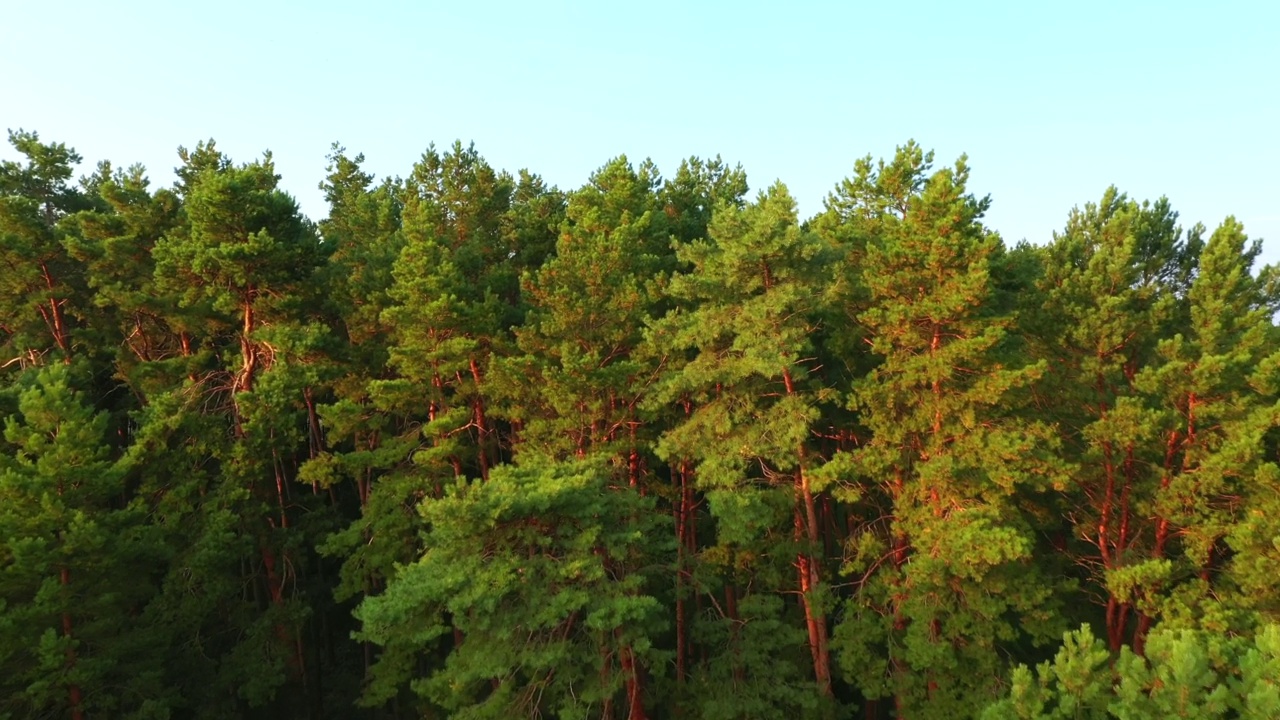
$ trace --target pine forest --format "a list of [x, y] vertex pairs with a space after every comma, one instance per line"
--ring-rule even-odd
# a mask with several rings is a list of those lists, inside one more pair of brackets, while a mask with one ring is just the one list
[[362, 156], [333, 145], [323, 186], [328, 217], [309, 219], [282, 186], [270, 153], [248, 160], [226, 156], [212, 140], [179, 150], [173, 187], [155, 187], [142, 166], [86, 165], [71, 146], [15, 129], [0, 188], [0, 719], [265, 719], [858, 720], [1280, 718], [1280, 269], [1258, 263], [1261, 246], [1235, 218], [1185, 222], [1167, 200], [1134, 198], [1113, 187], [1064, 209], [1060, 232], [1012, 245], [983, 223], [992, 200], [970, 190], [968, 159], [942, 159], [911, 141], [889, 157], [856, 159], [809, 219], [781, 181], [756, 190], [730, 161], [692, 157], [673, 169], [617, 156], [570, 190], [490, 166], [474, 145], [430, 146], [402, 177], [374, 178]]

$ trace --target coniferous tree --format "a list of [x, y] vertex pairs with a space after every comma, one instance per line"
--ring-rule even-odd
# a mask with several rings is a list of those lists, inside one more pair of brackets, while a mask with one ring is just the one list
[[71, 259], [62, 243], [61, 221], [68, 215], [91, 206], [86, 193], [68, 182], [82, 157], [62, 143], [41, 143], [36, 132], [9, 131], [9, 143], [26, 158], [25, 164], [13, 161], [0, 162], [0, 261], [6, 269], [0, 277], [0, 342], [5, 349], [2, 367], [39, 365], [47, 362], [49, 353], [68, 364], [74, 354], [75, 314], [84, 304], [84, 287], [79, 266]]
[[1187, 315], [1184, 301], [1201, 242], [1197, 231], [1184, 238], [1168, 203], [1138, 204], [1111, 188], [1098, 203], [1073, 212], [1063, 233], [1046, 249], [1040, 301], [1029, 339], [1053, 369], [1039, 388], [1046, 399], [1046, 414], [1062, 428], [1065, 457], [1077, 465], [1057, 515], [1071, 523], [1057, 534], [1085, 572], [1086, 589], [1102, 606], [1106, 640], [1113, 652], [1133, 637], [1135, 606], [1149, 607], [1149, 595], [1160, 582], [1161, 566], [1141, 562], [1150, 556], [1155, 535], [1150, 511], [1159, 483], [1155, 468], [1162, 467], [1167, 448], [1160, 444], [1158, 422], [1134, 382], [1142, 372], [1155, 366], [1157, 340], [1182, 328]]
[[[715, 638], [725, 637], [716, 630], [732, 630], [737, 622], [726, 617], [695, 627], [693, 610], [701, 609], [704, 598], [691, 579], [699, 573], [699, 525], [705, 525], [704, 499], [696, 486], [695, 459], [690, 457], [668, 457], [667, 462], [669, 483], [657, 485], [654, 491], [663, 494], [671, 506], [677, 543], [677, 554], [671, 608], [674, 614], [675, 676], [677, 688], [684, 688], [689, 675], [691, 655], [703, 645], [720, 646], [719, 640], [707, 640], [705, 630]], [[748, 189], [746, 175], [740, 166], [730, 168], [718, 157], [711, 161], [693, 157], [682, 162], [674, 176], [662, 186], [660, 193], [673, 242], [686, 243], [705, 238], [715, 208], [721, 204], [743, 207]], [[653, 423], [660, 427], [667, 427], [687, 417], [692, 408], [686, 397], [672, 402], [648, 404]], [[677, 367], [682, 354], [666, 354], [655, 348], [650, 351], [669, 367]], [[689, 305], [685, 300], [669, 297], [668, 301], [679, 308]], [[766, 595], [760, 597], [764, 606], [772, 608]], [[681, 694], [675, 702], [683, 703], [688, 699]], [[765, 651], [761, 657], [767, 661], [772, 653]], [[739, 635], [731, 632], [727, 637], [737, 639]]]
[[[191, 553], [207, 553], [208, 571], [231, 577], [200, 579], [219, 593], [199, 607], [175, 597], [170, 600], [189, 609], [188, 626], [196, 630], [209, 620], [199, 612], [223, 612], [236, 640], [222, 647], [217, 669], [224, 682], [252, 706], [289, 702], [277, 692], [284, 685], [301, 693], [311, 664], [303, 637], [308, 609], [305, 594], [315, 529], [304, 524], [311, 516], [301, 510], [320, 506], [320, 499], [300, 493], [294, 485], [298, 462], [308, 454], [307, 390], [318, 383], [313, 364], [328, 342], [326, 327], [310, 314], [318, 294], [311, 281], [325, 257], [314, 228], [301, 216], [293, 199], [280, 190], [270, 157], [237, 167], [210, 143], [182, 153], [186, 164], [177, 172], [187, 222], [160, 240], [154, 249], [157, 288], [174, 296], [174, 305], [193, 320], [193, 342], [204, 355], [203, 371], [170, 392], [175, 399], [156, 408], [172, 414], [151, 416], [160, 429], [192, 423], [209, 428], [207, 454], [217, 466], [195, 509], [201, 533], [192, 539]], [[194, 412], [207, 418], [183, 418]]]
[[182, 316], [171, 294], [160, 292], [156, 285], [152, 251], [160, 238], [179, 229], [183, 222], [179, 197], [168, 189], [151, 192], [144, 168], [135, 165], [127, 170], [113, 172], [98, 183], [95, 190], [103, 205], [69, 217], [65, 244], [70, 254], [82, 264], [85, 278], [101, 317], [95, 318], [94, 344], [101, 349], [118, 347], [111, 360], [117, 371], [140, 397], [169, 389], [190, 371], [188, 360], [191, 353], [190, 336], [183, 332]]
[[[727, 566], [772, 579], [766, 589], [799, 591], [812, 670], [820, 695], [831, 695], [821, 526], [813, 474], [821, 460], [810, 451], [810, 431], [819, 414], [824, 388], [810, 377], [814, 304], [823, 282], [823, 249], [814, 236], [799, 229], [793, 199], [779, 183], [744, 209], [725, 202], [718, 206], [709, 229], [710, 239], [677, 245], [677, 258], [691, 269], [672, 278], [670, 295], [686, 304], [653, 326], [653, 344], [675, 357], [691, 350], [690, 359], [668, 374], [654, 398], [659, 402], [688, 401], [692, 408], [687, 419], [663, 435], [658, 451], [668, 458], [688, 458], [697, 461], [697, 483], [707, 497], [716, 525], [718, 552]], [[726, 603], [735, 602], [734, 572], [729, 572]], [[790, 583], [779, 578], [794, 563], [797, 578]]]
[[1271, 625], [1264, 628], [1251, 640], [1188, 630], [1157, 629], [1151, 633], [1145, 658], [1124, 647], [1114, 662], [1103, 641], [1095, 638], [1087, 626], [1064, 635], [1064, 644], [1051, 662], [1044, 662], [1032, 670], [1024, 665], [1013, 670], [1010, 695], [988, 707], [981, 716], [985, 720], [1110, 720], [1142, 720], [1167, 717], [1234, 718], [1257, 720], [1273, 717], [1280, 711], [1280, 684], [1275, 679], [1280, 668], [1280, 627]]
[[515, 425], [515, 454], [557, 458], [610, 455], [626, 466], [634, 483], [642, 473], [639, 440], [641, 420], [636, 409], [647, 380], [652, 377], [652, 362], [637, 356], [644, 321], [654, 313], [660, 298], [655, 278], [668, 267], [666, 225], [655, 194], [661, 178], [649, 162], [635, 169], [622, 157], [597, 170], [588, 185], [572, 194], [554, 256], [522, 281], [530, 312], [517, 333], [517, 351], [499, 364], [505, 417]]
[[5, 453], [0, 455], [0, 527], [4, 533], [0, 562], [5, 571], [0, 586], [0, 661], [4, 679], [0, 684], [0, 712], [10, 717], [66, 716], [78, 719], [103, 715], [136, 718], [167, 718], [170, 707], [178, 698], [163, 682], [161, 655], [168, 643], [161, 627], [151, 626], [139, 613], [156, 594], [154, 564], [166, 554], [147, 525], [147, 509], [142, 503], [122, 501], [129, 464], [107, 443], [108, 415], [96, 411], [74, 387], [78, 372], [58, 365], [25, 374], [13, 388], [18, 392], [18, 413], [5, 421]]
[[[650, 434], [638, 407], [655, 372], [655, 359], [642, 355], [642, 328], [662, 300], [657, 280], [669, 266], [666, 225], [656, 192], [661, 182], [655, 167], [647, 162], [636, 168], [620, 157], [594, 173], [588, 185], [570, 195], [555, 252], [537, 270], [522, 275], [521, 287], [529, 308], [523, 324], [515, 330], [516, 348], [510, 357], [500, 359], [493, 368], [501, 401], [500, 415], [512, 425], [512, 453], [517, 463], [592, 459], [607, 463], [616, 480], [633, 493], [647, 492], [652, 465], [644, 443]], [[631, 718], [644, 718], [645, 677], [660, 671], [642, 649], [623, 646], [617, 652], [619, 664], [625, 669], [626, 699]], [[661, 563], [667, 560], [661, 553], [647, 556], [646, 563]], [[637, 516], [627, 522], [642, 525], [650, 520]], [[602, 656], [613, 656], [608, 643], [601, 648]], [[661, 544], [643, 548], [658, 553]]]
[[719, 160], [688, 159], [665, 181], [652, 164], [612, 160], [570, 194], [492, 167], [470, 146], [430, 147], [406, 177], [378, 180], [336, 144], [323, 184], [329, 215], [314, 226], [282, 188], [270, 158], [237, 165], [210, 142], [184, 151], [173, 189], [151, 188], [143, 168], [102, 163], [75, 183], [76, 151], [20, 130], [9, 134], [17, 158], [0, 167], [0, 645], [0, 717], [266, 718], [553, 717], [656, 718], [841, 717], [855, 704], [869, 718], [1276, 717], [1280, 555], [1280, 335], [1275, 326], [1280, 284], [1238, 222], [1183, 232], [1169, 202], [1136, 203], [1113, 189], [1072, 215], [1049, 245], [1007, 248], [981, 222], [989, 201], [970, 195], [965, 161], [939, 172], [913, 142], [887, 162], [862, 161], [805, 223], [780, 182], [748, 203], [745, 173]]
[[1280, 419], [1260, 384], [1257, 371], [1276, 350], [1271, 320], [1277, 306], [1268, 286], [1275, 269], [1264, 268], [1261, 278], [1251, 275], [1252, 265], [1261, 249], [1259, 243], [1248, 244], [1239, 222], [1229, 218], [1211, 237], [1199, 257], [1198, 272], [1187, 293], [1190, 320], [1184, 331], [1159, 342], [1154, 363], [1135, 378], [1136, 388], [1147, 394], [1159, 428], [1157, 440], [1165, 449], [1150, 513], [1154, 522], [1149, 559], [1135, 564], [1133, 573], [1157, 579], [1135, 630], [1134, 647], [1141, 653], [1146, 631], [1157, 618], [1183, 623], [1221, 622], [1220, 612], [1198, 607], [1220, 593], [1218, 575], [1229, 549], [1225, 540], [1237, 519], [1259, 498], [1276, 492], [1276, 465], [1264, 462], [1265, 435]]
[[935, 718], [971, 715], [984, 705], [1001, 672], [1000, 650], [1027, 635], [1035, 636], [1049, 618], [1050, 585], [1036, 575], [1031, 559], [1035, 542], [1018, 495], [1063, 482], [1062, 465], [1053, 457], [1051, 428], [1015, 416], [1019, 395], [1044, 369], [1022, 359], [1007, 332], [1009, 318], [993, 301], [991, 271], [1001, 241], [979, 222], [990, 202], [967, 193], [968, 168], [963, 158], [954, 167], [929, 174], [932, 155], [909, 143], [887, 164], [860, 163], [854, 181], [879, 221], [868, 225], [862, 273], [869, 305], [857, 316], [881, 364], [854, 387], [853, 402], [872, 436], [840, 463], [864, 483], [873, 512], [852, 542], [853, 556], [846, 570], [856, 582], [837, 633], [845, 675], [868, 699], [892, 695], [898, 717]]
[[[426, 527], [423, 556], [402, 568], [383, 594], [365, 600], [358, 613], [363, 623], [362, 636], [389, 647], [388, 659], [403, 657], [396, 646], [423, 647], [456, 629], [464, 638], [443, 661], [413, 683], [414, 691], [454, 718], [563, 717], [644, 717], [643, 701], [633, 675], [650, 662], [654, 635], [661, 629], [662, 613], [658, 601], [644, 592], [652, 544], [668, 542], [663, 517], [652, 512], [652, 504], [625, 486], [617, 487], [604, 463], [572, 461], [497, 467], [486, 481], [459, 479], [440, 497], [426, 500], [421, 507]], [[369, 701], [378, 702], [399, 683], [385, 684], [376, 673]]]

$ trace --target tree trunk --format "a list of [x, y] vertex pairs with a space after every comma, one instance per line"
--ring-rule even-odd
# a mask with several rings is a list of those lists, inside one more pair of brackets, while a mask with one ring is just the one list
[[[805, 447], [801, 445], [796, 448], [798, 469], [795, 479], [795, 490], [803, 508], [803, 519], [799, 508], [795, 518], [797, 535], [802, 533], [808, 547], [798, 555], [797, 564], [799, 584], [816, 680], [822, 694], [828, 697], [832, 694], [830, 675], [828, 637], [825, 615], [815, 607], [812, 594], [820, 583], [819, 560], [813, 557], [812, 552], [820, 546], [820, 531], [815, 502], [805, 467]], [[797, 392], [789, 368], [784, 368], [782, 374], [787, 395], [793, 395]]]
[[620, 651], [620, 663], [624, 674], [628, 708], [628, 720], [647, 720], [643, 702], [641, 670], [635, 661], [634, 654], [630, 646], [624, 646]]
[[[819, 580], [815, 561], [808, 552], [800, 552], [797, 558], [797, 572], [809, 643], [816, 681], [822, 694], [829, 697], [832, 693], [830, 675], [828, 640], [825, 615], [815, 607], [813, 594], [816, 590]], [[798, 509], [795, 518], [797, 534], [800, 534], [803, 523]]]
[[676, 512], [677, 555], [675, 612], [676, 616], [676, 659], [677, 685], [683, 685], [687, 674], [687, 641], [685, 583], [687, 552], [688, 526], [691, 520], [691, 491], [688, 481], [688, 461], [681, 461], [678, 473], [680, 488], [680, 497]]
[[250, 336], [255, 328], [255, 319], [251, 301], [246, 299], [242, 307], [242, 328], [239, 340], [242, 358], [242, 366], [238, 376], [235, 388], [236, 392], [251, 391], [257, 367], [258, 355], [257, 350]]
[[[70, 364], [72, 353], [61, 301], [51, 296], [49, 300], [50, 311], [48, 320], [56, 344], [63, 354], [63, 364]], [[41, 262], [41, 269], [47, 287], [52, 295], [55, 284], [47, 265]]]
[[477, 456], [482, 480], [487, 480], [489, 475], [490, 461], [488, 454], [490, 432], [481, 393], [482, 378], [476, 358], [472, 357], [469, 360], [469, 367], [475, 386], [475, 398], [473, 404], [473, 419], [476, 425], [478, 438], [477, 447]]

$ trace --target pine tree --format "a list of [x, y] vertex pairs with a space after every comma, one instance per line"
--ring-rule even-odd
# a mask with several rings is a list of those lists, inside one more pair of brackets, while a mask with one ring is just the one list
[[16, 718], [37, 716], [163, 718], [178, 699], [164, 683], [160, 655], [168, 645], [162, 629], [143, 621], [138, 611], [154, 598], [156, 575], [150, 570], [165, 553], [147, 527], [145, 506], [122, 501], [130, 463], [107, 444], [108, 416], [95, 410], [73, 386], [79, 372], [57, 365], [26, 373], [13, 388], [18, 394], [18, 414], [7, 419], [3, 436], [8, 445], [0, 460], [0, 567], [5, 568], [0, 591], [0, 711]]
[[82, 157], [62, 143], [41, 143], [37, 133], [20, 130], [9, 132], [9, 143], [27, 159], [24, 165], [14, 161], [0, 162], [0, 262], [6, 269], [0, 277], [0, 347], [5, 348], [0, 367], [40, 365], [48, 361], [48, 353], [69, 364], [74, 353], [75, 311], [85, 304], [83, 280], [79, 266], [69, 256], [62, 242], [61, 221], [69, 214], [88, 208], [92, 203], [83, 191], [68, 182]]
[[515, 453], [555, 458], [613, 455], [627, 470], [633, 483], [639, 481], [641, 424], [637, 406], [648, 378], [652, 378], [654, 360], [637, 356], [644, 324], [662, 298], [656, 280], [669, 267], [668, 236], [656, 193], [661, 178], [649, 162], [635, 169], [623, 157], [609, 163], [595, 173], [588, 185], [572, 194], [554, 255], [521, 282], [530, 309], [524, 323], [516, 330], [517, 352], [498, 363], [504, 415], [515, 427]]
[[[438, 496], [447, 480], [474, 473], [484, 477], [506, 451], [499, 423], [490, 418], [488, 380], [491, 358], [513, 346], [510, 328], [523, 313], [516, 279], [525, 263], [538, 262], [556, 215], [556, 194], [530, 173], [522, 173], [519, 181], [492, 169], [474, 149], [456, 144], [443, 154], [430, 147], [407, 180], [375, 188], [356, 162], [337, 154], [327, 190], [332, 204], [331, 220], [321, 227], [341, 242], [329, 266], [335, 276], [364, 278], [364, 286], [351, 285], [352, 303], [343, 313], [349, 329], [352, 355], [369, 359], [362, 371], [339, 380], [337, 401], [319, 409], [328, 440], [337, 444], [304, 466], [304, 477], [327, 487], [340, 478], [355, 479], [360, 517], [325, 543], [324, 552], [344, 559], [339, 600], [380, 593], [394, 573], [395, 563], [410, 561], [420, 553], [422, 521], [412, 509], [428, 495]], [[380, 683], [395, 685], [387, 669], [397, 662], [384, 653]]]
[[203, 584], [210, 595], [202, 604], [171, 595], [168, 600], [185, 615], [186, 628], [199, 633], [213, 612], [224, 616], [219, 630], [236, 638], [221, 647], [216, 662], [223, 683], [253, 705], [290, 702], [276, 691], [287, 683], [292, 691], [302, 692], [311, 664], [303, 637], [307, 588], [316, 528], [305, 508], [319, 508], [322, 498], [302, 495], [294, 486], [298, 462], [312, 454], [308, 394], [321, 380], [317, 373], [330, 338], [315, 310], [323, 307], [313, 282], [326, 250], [292, 198], [280, 190], [270, 155], [255, 163], [235, 166], [210, 143], [182, 153], [186, 164], [177, 172], [187, 223], [158, 241], [153, 251], [157, 289], [172, 296], [174, 306], [200, 323], [192, 340], [205, 355], [205, 370], [171, 391], [150, 419], [162, 436], [168, 428], [205, 427], [207, 457], [184, 460], [217, 463], [193, 511], [200, 522], [185, 551], [201, 556], [212, 577], [174, 579], [178, 585]]
[[252, 390], [259, 372], [268, 368], [273, 360], [274, 349], [255, 334], [261, 329], [278, 322], [276, 313], [288, 313], [290, 301], [298, 301], [294, 291], [303, 286], [324, 259], [317, 234], [299, 213], [295, 200], [277, 188], [278, 180], [269, 152], [261, 161], [233, 168], [226, 159], [211, 160], [212, 167], [201, 169], [202, 157], [217, 153], [212, 142], [187, 155], [192, 159], [180, 175], [185, 186], [183, 200], [190, 226], [163, 238], [154, 249], [158, 282], [162, 290], [177, 293], [181, 306], [207, 308], [233, 330], [240, 357], [226, 390], [234, 401], [237, 395]]
[[1033, 670], [1022, 664], [1011, 672], [1009, 696], [997, 701], [986, 708], [981, 717], [986, 720], [1109, 720], [1108, 706], [1114, 695], [1109, 669], [1111, 655], [1103, 643], [1096, 639], [1088, 625], [1084, 625], [1079, 630], [1065, 633], [1062, 645], [1052, 660], [1041, 663]]
[[[703, 576], [699, 563], [699, 526], [708, 525], [703, 510], [705, 501], [695, 483], [695, 459], [690, 457], [666, 457], [668, 482], [650, 487], [670, 504], [675, 522], [677, 554], [670, 605], [674, 613], [675, 674], [678, 690], [686, 690], [691, 656], [707, 645], [719, 648], [723, 630], [733, 639], [740, 637], [733, 629], [739, 621], [721, 617], [695, 627], [702, 617], [703, 593], [718, 597], [723, 592], [717, 587], [698, 589], [691, 578]], [[692, 157], [682, 162], [674, 176], [664, 183], [659, 193], [673, 242], [684, 243], [705, 239], [715, 208], [720, 204], [743, 207], [748, 189], [746, 174], [739, 165], [730, 169], [718, 156], [710, 161]], [[668, 427], [686, 418], [693, 407], [682, 398], [671, 402], [651, 402], [646, 404], [654, 427]], [[683, 361], [682, 354], [665, 354], [655, 348], [643, 352], [654, 357], [661, 357], [668, 368], [675, 368]], [[754, 600], [746, 599], [747, 606], [756, 601], [764, 608], [774, 607], [766, 594]], [[780, 621], [762, 618], [761, 624], [784, 627]], [[666, 301], [680, 307], [689, 304], [679, 299], [668, 297]], [[690, 697], [678, 692], [677, 703], [686, 704]], [[773, 653], [765, 652], [760, 659], [773, 660]], [[783, 666], [792, 660], [783, 653]], [[687, 269], [687, 263], [678, 262], [680, 267]], [[707, 679], [713, 685], [720, 680]], [[799, 697], [809, 697], [801, 690]], [[692, 689], [695, 698], [699, 690]]]
[[1160, 480], [1154, 469], [1164, 466], [1167, 449], [1160, 441], [1159, 421], [1134, 383], [1143, 370], [1157, 366], [1156, 343], [1185, 326], [1187, 289], [1202, 242], [1197, 231], [1184, 237], [1167, 202], [1139, 205], [1111, 187], [1100, 202], [1072, 212], [1066, 228], [1046, 250], [1038, 311], [1033, 308], [1030, 338], [1036, 354], [1048, 360], [1052, 370], [1037, 389], [1046, 398], [1044, 415], [1061, 426], [1066, 457], [1078, 466], [1056, 514], [1070, 520], [1071, 527], [1055, 531], [1084, 572], [1085, 589], [1103, 605], [1106, 640], [1113, 653], [1132, 638], [1136, 606], [1150, 611], [1150, 592], [1161, 583], [1162, 565], [1141, 562], [1150, 555], [1155, 532], [1149, 517]]
[[1040, 664], [1033, 673], [1026, 665], [1014, 669], [1009, 696], [990, 705], [982, 714], [983, 720], [1108, 720], [1142, 720], [1167, 717], [1240, 718], [1255, 720], [1273, 717], [1280, 708], [1280, 684], [1275, 680], [1280, 663], [1280, 627], [1272, 625], [1262, 628], [1253, 641], [1211, 633], [1156, 627], [1151, 633], [1145, 658], [1123, 647], [1113, 664], [1111, 654], [1086, 626], [1065, 635], [1063, 644], [1053, 661]]
[[880, 364], [854, 387], [853, 403], [872, 437], [835, 466], [857, 477], [873, 510], [852, 543], [854, 556], [846, 570], [856, 582], [837, 634], [845, 676], [869, 699], [892, 695], [899, 717], [954, 717], [974, 714], [1001, 674], [999, 651], [1017, 640], [1043, 631], [1051, 585], [1037, 576], [1031, 561], [1034, 539], [1020, 497], [1063, 481], [1063, 469], [1053, 456], [1051, 428], [1019, 416], [1016, 409], [1027, 402], [1026, 387], [1044, 371], [1043, 365], [1027, 364], [1008, 334], [1008, 312], [994, 305], [991, 270], [1001, 241], [980, 223], [990, 201], [967, 193], [968, 168], [963, 158], [952, 168], [929, 174], [932, 156], [909, 143], [887, 164], [861, 163], [853, 183], [877, 222], [864, 224], [866, 251], [861, 270], [869, 305], [857, 316]]
[[1199, 257], [1198, 272], [1187, 293], [1190, 320], [1184, 331], [1159, 342], [1156, 359], [1134, 379], [1137, 388], [1148, 395], [1160, 429], [1156, 439], [1165, 450], [1151, 509], [1154, 526], [1148, 560], [1134, 563], [1129, 573], [1157, 578], [1134, 634], [1134, 649], [1141, 654], [1146, 630], [1157, 617], [1178, 618], [1195, 626], [1206, 620], [1203, 609], [1196, 607], [1218, 593], [1217, 575], [1230, 551], [1225, 541], [1238, 517], [1259, 497], [1275, 493], [1276, 466], [1264, 462], [1265, 435], [1280, 419], [1267, 395], [1260, 393], [1255, 371], [1277, 350], [1271, 318], [1277, 307], [1266, 286], [1276, 269], [1264, 268], [1261, 277], [1253, 277], [1252, 266], [1262, 247], [1258, 242], [1249, 243], [1239, 223], [1230, 218], [1214, 232]]
[[335, 143], [329, 157], [328, 175], [320, 185], [330, 206], [328, 216], [317, 224], [325, 245], [331, 248], [322, 272], [321, 284], [330, 289], [329, 296], [345, 330], [353, 355], [346, 362], [366, 366], [371, 373], [385, 364], [386, 337], [390, 330], [382, 320], [381, 313], [391, 304], [388, 292], [392, 283], [391, 269], [403, 245], [401, 232], [402, 190], [398, 181], [388, 179], [374, 186], [374, 177], [363, 169], [364, 155], [348, 156], [344, 148]]
[[385, 313], [385, 322], [395, 329], [389, 358], [401, 378], [381, 384], [378, 392], [429, 410], [424, 435], [430, 436], [436, 461], [460, 476], [473, 465], [482, 478], [498, 459], [487, 404], [485, 385], [491, 356], [509, 344], [507, 329], [516, 321], [515, 310], [507, 301], [513, 296], [514, 275], [507, 266], [512, 258], [505, 248], [503, 220], [510, 209], [514, 187], [511, 177], [495, 172], [475, 150], [457, 145], [443, 156], [430, 148], [407, 182], [403, 230], [406, 242], [393, 270], [395, 281], [390, 291], [393, 303]]
[[151, 253], [159, 239], [179, 229], [182, 223], [180, 198], [167, 188], [151, 192], [144, 168], [135, 165], [127, 170], [112, 172], [96, 184], [95, 192], [103, 205], [68, 217], [64, 242], [71, 256], [83, 264], [83, 273], [101, 317], [94, 317], [94, 353], [106, 348], [119, 347], [111, 359], [117, 370], [141, 397], [168, 389], [189, 372], [190, 336], [181, 329], [183, 316], [170, 294], [159, 292], [154, 278], [155, 266]]
[[810, 451], [810, 433], [826, 391], [809, 376], [814, 302], [824, 282], [822, 245], [798, 227], [794, 202], [782, 184], [776, 184], [745, 209], [724, 202], [716, 208], [707, 239], [677, 245], [677, 259], [691, 267], [672, 278], [669, 294], [684, 305], [654, 325], [651, 338], [658, 351], [676, 358], [688, 352], [691, 357], [664, 378], [654, 398], [656, 403], [689, 402], [692, 409], [687, 419], [663, 435], [658, 452], [669, 459], [697, 460], [697, 482], [707, 498], [716, 521], [720, 551], [743, 562], [756, 555], [761, 565], [795, 563], [797, 578], [787, 589], [800, 592], [813, 676], [821, 695], [831, 695], [821, 544], [824, 532], [815, 496], [823, 489], [813, 484], [813, 468], [822, 461]]
[[426, 526], [423, 556], [400, 569], [383, 594], [365, 599], [357, 613], [363, 624], [362, 636], [387, 647], [375, 671], [366, 702], [378, 703], [393, 693], [406, 669], [395, 664], [455, 630], [465, 639], [452, 647], [444, 661], [413, 681], [414, 691], [452, 718], [569, 717], [644, 717], [643, 700], [632, 677], [652, 661], [652, 638], [662, 628], [662, 610], [657, 600], [644, 592], [653, 544], [669, 542], [663, 518], [633, 489], [615, 486], [604, 464], [573, 461], [495, 467], [487, 481], [459, 479], [439, 498], [429, 498], [420, 506]]

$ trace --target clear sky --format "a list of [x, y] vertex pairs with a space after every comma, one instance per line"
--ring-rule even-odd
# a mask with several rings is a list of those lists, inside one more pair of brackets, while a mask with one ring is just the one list
[[1008, 240], [1048, 241], [1073, 206], [1097, 199], [1110, 183], [1140, 199], [1167, 195], [1187, 226], [1198, 220], [1213, 228], [1228, 213], [1241, 218], [1251, 236], [1266, 238], [1266, 259], [1280, 260], [1280, 2], [875, 2], [448, 2], [186, 2], [5, 0], [0, 11], [0, 123], [75, 146], [90, 164], [106, 157], [119, 165], [142, 162], [156, 184], [171, 184], [176, 147], [211, 137], [238, 162], [272, 149], [285, 186], [314, 219], [327, 211], [317, 187], [333, 140], [364, 153], [373, 172], [403, 176], [429, 142], [472, 141], [496, 167], [529, 168], [563, 188], [576, 187], [611, 156], [651, 157], [669, 174], [683, 157], [720, 155], [744, 166], [755, 189], [782, 178], [809, 216], [861, 155], [886, 156], [909, 137], [937, 151], [940, 164], [969, 153], [974, 191], [994, 196], [988, 222]]

